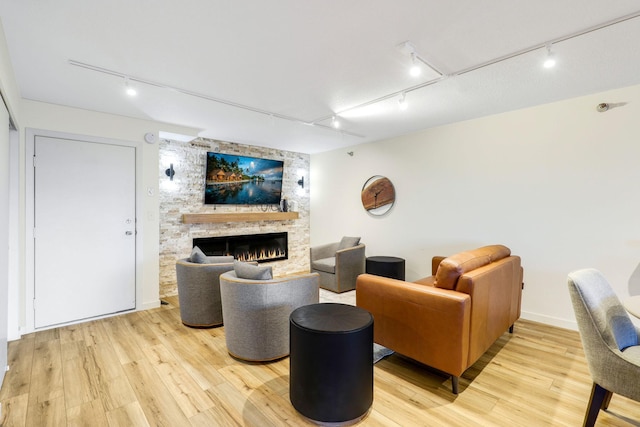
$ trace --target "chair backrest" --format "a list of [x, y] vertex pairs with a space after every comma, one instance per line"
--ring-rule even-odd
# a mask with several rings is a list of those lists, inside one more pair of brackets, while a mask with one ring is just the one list
[[625, 396], [631, 399], [640, 401], [640, 368], [636, 361], [637, 348], [631, 349], [627, 358], [627, 348], [638, 344], [638, 334], [626, 311], [602, 274], [593, 268], [571, 272], [568, 278], [568, 285], [590, 373], [594, 383], [611, 392]]
[[614, 291], [601, 273], [594, 269], [584, 269], [569, 273], [568, 284], [576, 318], [588, 359], [591, 353], [598, 353], [602, 342], [610, 348], [622, 351], [628, 347], [638, 345], [638, 337], [635, 327]]
[[292, 311], [301, 306], [320, 302], [318, 285], [319, 277], [317, 273], [309, 273], [266, 280], [254, 280], [238, 278], [235, 271], [231, 270], [220, 275], [220, 283], [225, 331], [225, 339], [229, 352], [236, 357], [247, 360], [260, 361], [271, 360], [283, 357], [289, 354], [289, 317]]

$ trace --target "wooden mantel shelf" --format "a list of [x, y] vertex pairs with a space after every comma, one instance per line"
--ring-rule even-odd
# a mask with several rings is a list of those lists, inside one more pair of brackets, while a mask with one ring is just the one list
[[183, 223], [189, 224], [198, 223], [214, 223], [237, 222], [273, 221], [290, 220], [294, 220], [299, 218], [298, 212], [238, 212], [236, 213], [207, 213], [183, 214]]

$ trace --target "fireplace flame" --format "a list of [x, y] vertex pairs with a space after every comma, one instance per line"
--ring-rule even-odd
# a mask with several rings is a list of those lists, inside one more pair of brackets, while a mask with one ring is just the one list
[[272, 249], [268, 250], [264, 249], [260, 249], [262, 250], [251, 252], [247, 252], [239, 253], [235, 254], [235, 258], [239, 261], [245, 262], [250, 261], [259, 261], [268, 260], [285, 257], [287, 253], [281, 249]]

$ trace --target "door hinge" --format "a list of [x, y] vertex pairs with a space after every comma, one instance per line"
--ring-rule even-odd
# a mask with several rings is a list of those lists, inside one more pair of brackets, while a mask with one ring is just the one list
[[33, 166], [35, 169], [36, 165], [36, 157], [34, 154], [33, 159]]

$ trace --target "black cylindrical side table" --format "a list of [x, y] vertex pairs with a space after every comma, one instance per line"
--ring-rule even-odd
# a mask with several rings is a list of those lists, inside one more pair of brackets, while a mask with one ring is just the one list
[[405, 260], [402, 258], [390, 256], [373, 256], [366, 258], [366, 273], [381, 276], [392, 278], [400, 280], [405, 280]]
[[373, 401], [373, 317], [368, 311], [355, 306], [331, 303], [322, 303], [303, 306], [293, 311], [290, 316], [290, 400], [296, 410], [309, 419], [322, 422], [339, 422], [356, 421], [366, 414]]

